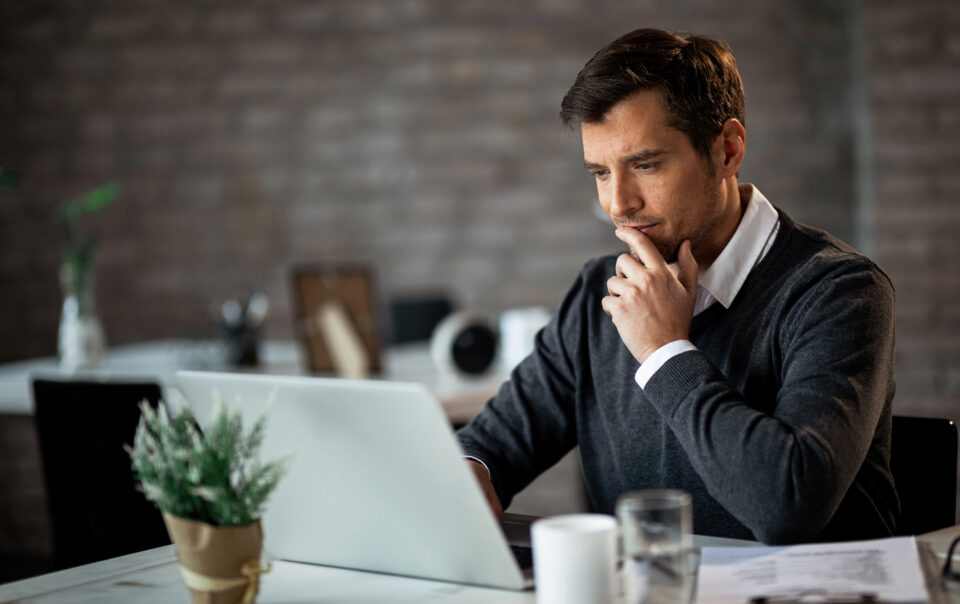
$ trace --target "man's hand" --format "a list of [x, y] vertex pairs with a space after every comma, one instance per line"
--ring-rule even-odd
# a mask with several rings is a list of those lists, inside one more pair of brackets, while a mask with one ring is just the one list
[[683, 241], [678, 252], [679, 275], [675, 276], [651, 240], [637, 229], [621, 228], [616, 231], [617, 237], [627, 243], [639, 261], [629, 254], [621, 254], [616, 263], [617, 275], [609, 279], [607, 283], [610, 294], [602, 299], [602, 308], [612, 319], [622, 340], [636, 360], [642, 363], [658, 348], [673, 341], [688, 338], [696, 295], [698, 270], [697, 264], [692, 254], [689, 240]]
[[503, 509], [492, 483], [488, 470], [480, 463], [471, 459], [467, 459], [468, 465], [472, 470], [497, 520], [501, 519], [503, 513]]

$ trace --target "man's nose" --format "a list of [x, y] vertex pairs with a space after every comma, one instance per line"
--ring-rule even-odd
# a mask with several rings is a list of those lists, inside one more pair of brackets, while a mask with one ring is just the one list
[[611, 186], [609, 192], [610, 206], [609, 211], [610, 215], [616, 217], [621, 217], [628, 216], [642, 208], [644, 204], [642, 196], [635, 186], [633, 182], [622, 174], [611, 174]]

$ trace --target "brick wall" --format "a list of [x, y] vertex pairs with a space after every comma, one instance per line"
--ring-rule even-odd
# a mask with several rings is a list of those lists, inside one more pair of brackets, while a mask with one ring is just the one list
[[872, 92], [877, 193], [876, 202], [876, 256], [897, 285], [897, 355], [898, 407], [904, 412], [960, 418], [960, 272], [956, 269], [960, 254], [960, 168], [960, 6], [949, 1], [924, 2], [889, 1], [869, 4], [864, 16]]
[[[460, 305], [494, 311], [517, 305], [556, 303], [585, 259], [620, 247], [609, 229], [591, 214], [596, 193], [580, 166], [578, 135], [562, 130], [556, 117], [560, 98], [583, 63], [600, 45], [633, 27], [649, 25], [701, 33], [727, 40], [738, 58], [748, 94], [748, 158], [741, 173], [790, 214], [874, 251], [898, 284], [901, 394], [909, 408], [940, 408], [960, 386], [960, 341], [949, 331], [960, 319], [949, 303], [958, 286], [947, 261], [956, 255], [948, 198], [959, 188], [955, 169], [958, 112], [949, 102], [959, 88], [956, 10], [947, 2], [872, 2], [861, 11], [855, 3], [737, 0], [732, 4], [563, 0], [519, 3], [502, 0], [348, 0], [325, 2], [44, 2], [8, 0], [0, 4], [0, 163], [23, 170], [23, 194], [41, 211], [106, 179], [119, 178], [125, 189], [120, 203], [89, 222], [104, 237], [98, 275], [99, 306], [111, 343], [151, 338], [211, 335], [210, 305], [243, 289], [265, 289], [274, 303], [267, 333], [279, 337], [291, 334], [289, 268], [300, 262], [367, 262], [376, 268], [383, 297], [425, 289], [450, 291]], [[53, 353], [60, 298], [56, 281], [56, 240], [42, 220], [26, 217], [19, 200], [0, 192], [0, 283], [4, 299], [0, 321], [0, 360]]]

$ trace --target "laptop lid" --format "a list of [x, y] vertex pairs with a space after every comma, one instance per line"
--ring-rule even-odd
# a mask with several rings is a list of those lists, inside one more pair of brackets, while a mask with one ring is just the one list
[[286, 560], [518, 590], [529, 585], [467, 464], [440, 403], [423, 384], [379, 381], [178, 371], [177, 385], [202, 426], [206, 424], [213, 407], [213, 390], [217, 390], [227, 405], [239, 402], [246, 430], [263, 413], [273, 390], [276, 403], [269, 415], [260, 459], [269, 460], [296, 450], [288, 472], [266, 504], [262, 519], [265, 549], [270, 556]]

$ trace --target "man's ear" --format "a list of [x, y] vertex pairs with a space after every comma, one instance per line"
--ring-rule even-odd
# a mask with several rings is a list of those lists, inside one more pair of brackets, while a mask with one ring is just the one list
[[718, 139], [720, 149], [717, 152], [716, 157], [718, 161], [715, 165], [719, 167], [721, 175], [724, 178], [737, 175], [745, 154], [745, 141], [746, 135], [744, 126], [736, 118], [730, 118], [724, 124]]

